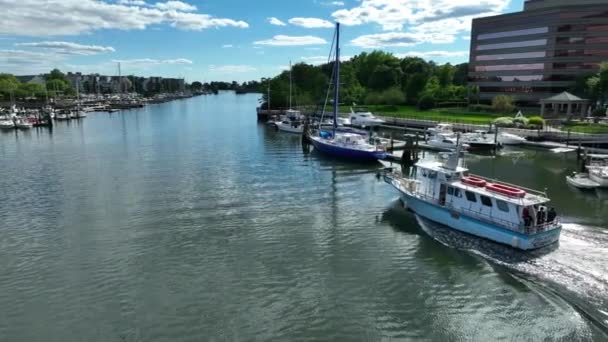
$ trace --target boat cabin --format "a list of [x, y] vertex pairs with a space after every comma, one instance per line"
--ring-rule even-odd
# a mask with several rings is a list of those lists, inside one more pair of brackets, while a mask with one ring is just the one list
[[447, 168], [443, 163], [432, 161], [423, 161], [416, 164], [416, 184], [415, 195], [425, 201], [430, 202], [446, 208], [452, 212], [452, 216], [459, 215], [464, 215], [514, 231], [525, 234], [532, 234], [557, 227], [558, 223], [555, 212], [548, 210], [547, 204], [549, 200], [544, 193], [476, 176], [470, 175], [468, 169], [458, 166], [454, 168]]

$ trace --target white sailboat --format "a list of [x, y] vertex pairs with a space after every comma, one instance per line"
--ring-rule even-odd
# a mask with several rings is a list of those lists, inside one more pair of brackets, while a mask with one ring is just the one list
[[290, 64], [290, 68], [289, 103], [289, 108], [286, 112], [285, 117], [281, 120], [275, 123], [275, 124], [279, 130], [284, 132], [302, 134], [304, 127], [303, 122], [303, 118], [300, 111], [292, 109], [292, 72], [291, 61]]

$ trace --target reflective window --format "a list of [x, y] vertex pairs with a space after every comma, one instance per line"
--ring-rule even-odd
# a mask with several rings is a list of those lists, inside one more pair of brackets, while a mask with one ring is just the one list
[[491, 198], [483, 195], [480, 195], [481, 203], [485, 206], [492, 207], [492, 203]]
[[557, 57], [564, 57], [585, 56], [597, 56], [608, 57], [608, 50], [601, 50], [579, 49], [569, 49], [567, 50], [556, 50], [554, 56]]
[[540, 70], [544, 69], [544, 63], [532, 63], [530, 64], [519, 64], [499, 65], [477, 66], [476, 65], [474, 70], [477, 72], [490, 71], [500, 71], [523, 70]]
[[496, 203], [497, 207], [500, 211], [507, 212], [508, 214], [509, 210], [509, 207], [507, 202], [500, 200], [496, 199]]
[[516, 48], [523, 47], [538, 46], [542, 46], [546, 45], [547, 41], [546, 39], [540, 39], [538, 40], [521, 41], [515, 42], [511, 42], [491, 44], [481, 45], [477, 45], [477, 50], [488, 50], [497, 49]]
[[477, 38], [479, 40], [494, 39], [498, 38], [511, 37], [526, 35], [548, 33], [548, 27], [538, 27], [540, 28], [535, 28], [519, 30], [508, 31], [492, 33], [478, 35]]
[[580, 24], [576, 25], [570, 24], [566, 24], [568, 25], [562, 25], [558, 26], [557, 31], [560, 32], [576, 32], [578, 31], [583, 32], [587, 31], [592, 32], [601, 32], [608, 31], [608, 25], [588, 25]]
[[559, 44], [580, 44], [585, 42], [585, 39], [581, 37], [559, 37], [556, 39], [556, 43]]
[[546, 57], [546, 53], [543, 51], [536, 51], [538, 52], [533, 52], [515, 53], [507, 54], [485, 55], [480, 55], [476, 56], [476, 60], [479, 61], [505, 60], [512, 59], [537, 58]]
[[599, 63], [554, 63], [553, 66], [554, 69], [565, 70], [588, 70], [595, 69], [599, 68]]
[[468, 201], [473, 202], [477, 202], [476, 196], [473, 192], [467, 191], [465, 191], [465, 195]]

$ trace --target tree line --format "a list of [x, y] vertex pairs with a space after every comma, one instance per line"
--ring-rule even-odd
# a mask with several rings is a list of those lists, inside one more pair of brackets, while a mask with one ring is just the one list
[[[378, 104], [397, 105], [404, 104], [417, 105], [427, 108], [443, 102], [465, 102], [477, 92], [466, 87], [468, 68], [468, 62], [456, 65], [448, 64], [438, 65], [432, 61], [428, 62], [418, 57], [399, 58], [390, 53], [379, 51], [365, 52], [341, 63], [340, 82], [340, 102], [346, 104], [352, 103], [373, 105]], [[333, 68], [333, 62], [315, 66], [304, 63], [294, 64], [291, 71], [292, 77], [292, 104], [297, 105], [308, 105], [324, 103]], [[264, 100], [267, 101], [267, 89], [270, 85], [271, 107], [289, 107], [289, 93], [290, 71], [286, 70], [272, 79], [263, 79], [260, 83], [261, 87], [260, 92], [264, 93]]]
[[26, 99], [30, 98], [39, 100], [48, 97], [53, 97], [59, 95], [64, 95], [71, 96], [75, 94], [75, 90], [71, 85], [65, 74], [57, 69], [53, 69], [50, 73], [44, 76], [44, 84], [34, 83], [23, 83], [18, 78], [11, 74], [4, 73], [0, 73], [0, 97], [2, 100], [21, 99]]

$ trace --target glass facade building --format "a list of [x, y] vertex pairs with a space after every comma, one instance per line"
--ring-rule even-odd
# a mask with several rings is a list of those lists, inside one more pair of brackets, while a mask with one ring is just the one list
[[473, 20], [470, 54], [469, 84], [479, 86], [481, 99], [488, 100], [499, 94], [513, 95], [519, 102], [538, 103], [540, 99], [549, 97], [569, 89], [580, 76], [598, 72], [600, 62], [608, 61], [608, 0], [527, 0], [524, 4], [524, 11]]

